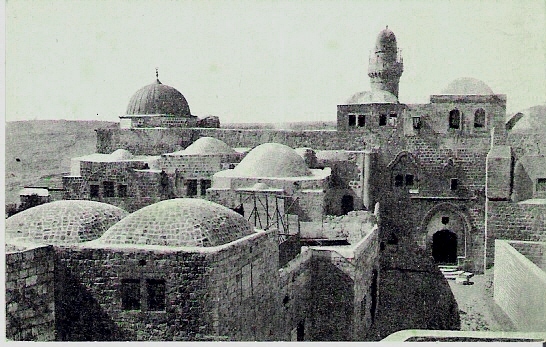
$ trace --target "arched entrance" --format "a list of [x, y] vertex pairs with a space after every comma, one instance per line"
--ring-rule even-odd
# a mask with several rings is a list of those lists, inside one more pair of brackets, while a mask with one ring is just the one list
[[436, 263], [445, 264], [452, 264], [457, 262], [457, 234], [447, 229], [437, 231], [432, 238], [432, 255]]
[[354, 210], [354, 200], [353, 196], [349, 195], [345, 195], [342, 197], [341, 204], [342, 214], [345, 215], [349, 212]]

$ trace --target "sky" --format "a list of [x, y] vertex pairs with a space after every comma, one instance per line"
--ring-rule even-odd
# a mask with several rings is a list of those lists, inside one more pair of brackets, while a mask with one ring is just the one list
[[368, 59], [378, 33], [387, 25], [395, 34], [404, 59], [404, 72], [400, 81], [399, 101], [405, 103], [427, 103], [431, 94], [438, 94], [452, 80], [461, 77], [473, 77], [483, 80], [497, 93], [507, 95], [507, 110], [512, 113], [546, 102], [546, 6], [545, 0], [431, 1], [426, 0], [384, 1], [323, 1], [212, 0], [208, 1], [128, 0], [39, 0], [7, 0], [6, 5], [6, 120], [61, 119], [118, 121], [134, 92], [155, 80], [155, 68], [162, 83], [177, 88], [186, 98], [193, 114], [198, 116], [215, 115], [224, 123], [241, 122], [336, 121], [336, 105], [343, 104], [353, 93], [369, 90]]

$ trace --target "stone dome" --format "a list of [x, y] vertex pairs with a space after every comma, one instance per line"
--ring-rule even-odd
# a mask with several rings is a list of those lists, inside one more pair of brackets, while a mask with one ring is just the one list
[[6, 219], [5, 226], [6, 240], [12, 240], [29, 241], [44, 244], [73, 244], [92, 240], [98, 238], [109, 228], [128, 214], [125, 210], [109, 204], [92, 201], [80, 200], [59, 200], [34, 207], [18, 213]]
[[139, 89], [131, 98], [126, 111], [126, 115], [139, 115], [162, 114], [177, 116], [184, 116], [188, 117], [191, 115], [189, 106], [185, 98], [177, 89], [163, 84], [157, 78], [156, 82]]
[[118, 149], [110, 154], [111, 158], [114, 160], [125, 160], [132, 159], [133, 157], [133, 156], [128, 150], [124, 149]]
[[312, 173], [305, 163], [304, 159], [293, 149], [285, 145], [274, 143], [265, 143], [256, 147], [246, 155], [244, 159], [233, 169], [233, 174], [242, 177], [268, 177], [273, 178], [310, 176]]
[[397, 97], [393, 94], [387, 91], [383, 90], [373, 90], [371, 91], [359, 92], [350, 97], [346, 102], [347, 105], [354, 104], [383, 104], [387, 103], [390, 104], [394, 104], [398, 103]]
[[395, 34], [387, 27], [378, 34], [376, 41], [375, 52], [397, 52], [397, 43]]
[[236, 154], [237, 152], [222, 141], [212, 137], [201, 137], [194, 142], [184, 150], [181, 152], [187, 154], [202, 155], [213, 154]]
[[143, 208], [131, 214], [114, 225], [93, 243], [105, 245], [144, 245], [182, 247], [208, 247], [222, 245], [236, 240], [253, 233], [253, 229], [244, 217], [233, 211], [221, 205], [202, 199], [180, 198], [161, 201]]
[[493, 95], [494, 93], [490, 87], [484, 82], [478, 79], [467, 77], [462, 77], [454, 80], [448, 84], [446, 88], [442, 91], [441, 95]]

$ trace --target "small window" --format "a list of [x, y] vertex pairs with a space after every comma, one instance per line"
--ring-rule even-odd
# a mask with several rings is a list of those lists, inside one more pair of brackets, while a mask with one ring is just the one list
[[201, 196], [205, 196], [206, 194], [206, 190], [211, 187], [211, 180], [201, 180]]
[[151, 279], [146, 280], [147, 288], [147, 307], [149, 311], [165, 311], [166, 291], [166, 287], [165, 280]]
[[404, 182], [404, 176], [400, 174], [399, 174], [395, 176], [394, 184], [396, 187], [400, 187], [403, 186]]
[[358, 115], [358, 127], [364, 127], [365, 125], [365, 115]]
[[118, 186], [118, 196], [121, 197], [126, 197], [127, 195], [127, 185], [121, 184], [119, 185]]
[[114, 182], [104, 181], [106, 182], [103, 182], [104, 193], [104, 197], [113, 197], [115, 196], [114, 191]]
[[397, 114], [393, 113], [395, 114], [390, 114], [389, 119], [389, 126], [396, 126], [397, 120]]
[[460, 127], [460, 111], [456, 109], [452, 110], [451, 110], [449, 114], [449, 128], [452, 129], [459, 129]]
[[420, 129], [421, 127], [421, 117], [412, 117], [413, 124], [413, 128], [416, 130]]
[[349, 121], [349, 126], [355, 126], [356, 124], [356, 115], [352, 114], [350, 114], [348, 115]]
[[406, 174], [405, 179], [405, 185], [408, 186], [413, 186], [414, 184], [414, 176], [411, 174]]
[[546, 191], [546, 178], [538, 178], [537, 181], [536, 189], [537, 193], [539, 191], [541, 192]]
[[485, 125], [485, 110], [481, 108], [480, 108], [476, 110], [474, 117], [474, 127], [477, 128], [483, 128]]
[[387, 123], [387, 115], [385, 114], [381, 114], [379, 117], [379, 126], [385, 126]]
[[187, 187], [187, 196], [196, 196], [197, 194], [197, 180], [188, 180], [186, 181]]
[[93, 198], [98, 198], [99, 196], [99, 185], [93, 184], [94, 185], [90, 185], [90, 197]]
[[458, 188], [458, 179], [456, 178], [451, 178], [450, 183], [450, 189], [453, 190], [457, 190]]
[[141, 310], [140, 295], [141, 297], [140, 290], [140, 280], [136, 279], [124, 279], [121, 283], [121, 294], [122, 310]]

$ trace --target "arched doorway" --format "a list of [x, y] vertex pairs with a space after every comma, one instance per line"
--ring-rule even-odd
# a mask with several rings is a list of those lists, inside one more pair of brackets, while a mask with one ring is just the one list
[[345, 195], [342, 197], [341, 204], [342, 214], [345, 215], [349, 212], [354, 210], [354, 200], [353, 196], [349, 195]]
[[452, 264], [457, 262], [457, 234], [449, 230], [445, 229], [436, 232], [432, 238], [432, 255], [436, 263], [445, 264]]

